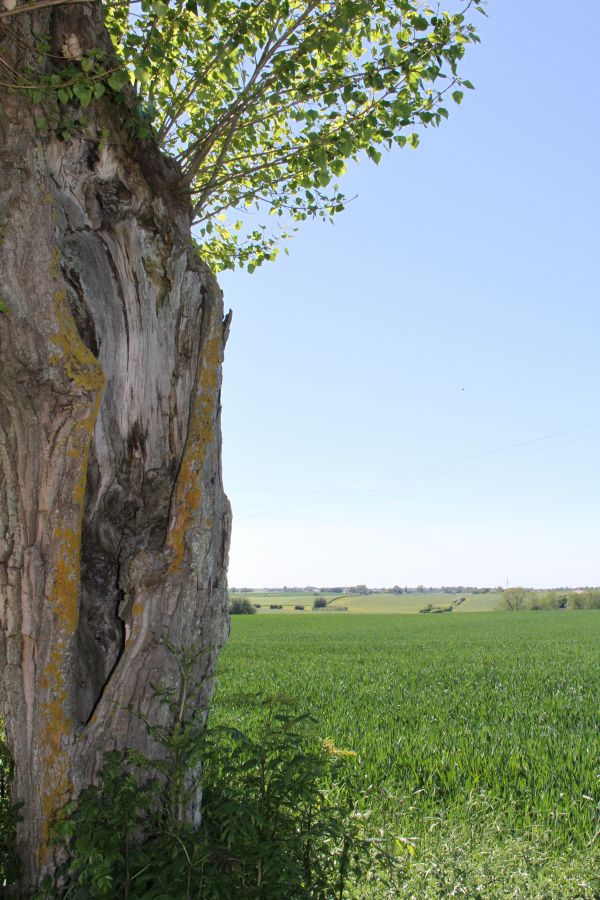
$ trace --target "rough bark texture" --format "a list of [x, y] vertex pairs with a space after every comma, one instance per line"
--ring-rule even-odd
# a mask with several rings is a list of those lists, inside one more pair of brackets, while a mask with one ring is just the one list
[[[49, 823], [56, 809], [93, 779], [107, 750], [129, 746], [152, 751], [139, 711], [159, 722], [164, 713], [153, 694], [150, 683], [176, 684], [176, 665], [165, 643], [198, 648], [197, 681], [205, 679], [207, 696], [216, 655], [227, 633], [226, 576], [230, 515], [221, 480], [219, 402], [224, 333], [222, 297], [214, 278], [192, 249], [188, 201], [177, 196], [177, 173], [148, 145], [131, 150], [120, 140], [104, 145], [78, 136], [66, 141], [36, 133], [30, 100], [0, 89], [0, 298], [10, 311], [0, 316], [0, 636], [1, 705], [10, 747], [16, 762], [15, 799], [24, 803], [18, 849], [25, 868], [24, 884], [31, 884], [55, 864], [47, 842]], [[57, 56], [69, 35], [76, 34], [83, 48], [106, 43], [99, 5], [52, 9], [0, 22], [0, 54], [16, 70], [22, 69], [36, 34], [51, 33]], [[90, 113], [91, 130], [111, 122], [119, 135], [119, 110], [107, 105]]]

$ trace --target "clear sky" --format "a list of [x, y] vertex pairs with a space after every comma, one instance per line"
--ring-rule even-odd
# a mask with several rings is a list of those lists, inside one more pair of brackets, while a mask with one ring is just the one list
[[307, 222], [284, 256], [253, 274], [224, 273], [220, 280], [235, 315], [226, 357], [223, 399], [224, 479], [235, 512], [229, 576], [231, 586], [457, 584], [546, 586], [600, 584], [600, 136], [598, 54], [599, 0], [490, 0], [489, 20], [477, 15], [483, 45], [469, 49], [461, 72], [477, 85], [440, 129], [424, 132], [420, 149], [391, 152], [378, 167], [367, 161], [352, 166], [342, 185], [348, 195], [359, 194], [333, 226]]

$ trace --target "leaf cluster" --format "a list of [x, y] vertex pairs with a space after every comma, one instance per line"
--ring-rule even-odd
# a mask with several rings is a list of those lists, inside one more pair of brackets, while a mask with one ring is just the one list
[[463, 0], [450, 12], [417, 0], [143, 0], [133, 6], [120, 0], [108, 6], [107, 23], [119, 57], [132, 82], [139, 109], [163, 150], [177, 159], [191, 195], [203, 253], [217, 270], [241, 264], [251, 269], [276, 254], [276, 236], [263, 220], [266, 213], [276, 217], [278, 236], [288, 236], [298, 223], [313, 216], [330, 219], [348, 204], [335, 180], [344, 173], [348, 161], [366, 156], [378, 164], [384, 151], [392, 146], [419, 145], [419, 128], [439, 125], [448, 115], [445, 97], [461, 103], [464, 88], [473, 88], [457, 71], [467, 46], [479, 40], [468, 13], [483, 9], [484, 0]]
[[115, 52], [98, 47], [66, 57], [55, 56], [48, 35], [37, 37], [30, 68], [3, 85], [12, 91], [25, 91], [37, 108], [36, 127], [69, 140], [74, 133], [95, 138], [86, 110], [95, 103], [120, 105], [119, 135], [100, 135], [100, 140], [120, 140], [128, 130], [136, 140], [150, 139], [178, 163], [181, 175], [180, 191], [190, 193], [201, 254], [217, 270], [242, 266], [252, 271], [263, 262], [276, 258], [278, 242], [289, 238], [303, 220], [316, 217], [331, 221], [349, 202], [337, 182], [350, 162], [366, 157], [378, 165], [384, 152], [395, 146], [417, 148], [421, 129], [439, 126], [448, 115], [447, 99], [459, 104], [472, 84], [458, 73], [467, 46], [479, 41], [470, 12], [484, 12], [485, 0], [449, 0], [450, 11], [426, 0], [132, 0], [106, 0], [106, 23]]
[[289, 713], [278, 700], [264, 700], [259, 726], [252, 736], [236, 728], [224, 727], [214, 729], [210, 736], [211, 746], [206, 758], [204, 821], [217, 864], [216, 881], [219, 885], [218, 897], [251, 896], [266, 898], [293, 898], [344, 897], [350, 870], [360, 857], [356, 831], [352, 826], [348, 809], [336, 801], [336, 777], [341, 758], [315, 735], [314, 722], [308, 716]]
[[73, 59], [60, 57], [52, 52], [52, 44], [48, 34], [39, 34], [32, 40], [28, 40], [18, 25], [9, 31], [10, 39], [25, 49], [26, 62], [18, 72], [0, 59], [2, 77], [10, 79], [0, 83], [10, 93], [26, 94], [36, 109], [35, 126], [42, 132], [53, 130], [65, 140], [70, 138], [77, 120], [84, 121], [79, 110], [86, 110], [93, 102], [101, 99], [116, 78], [121, 86], [130, 79], [121, 62], [110, 61], [105, 50], [94, 47]]

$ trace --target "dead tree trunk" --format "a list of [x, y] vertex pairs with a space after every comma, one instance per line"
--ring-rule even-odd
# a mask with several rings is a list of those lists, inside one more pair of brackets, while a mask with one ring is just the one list
[[[62, 139], [36, 131], [36, 110], [24, 92], [0, 88], [0, 299], [9, 312], [0, 315], [0, 636], [1, 706], [8, 742], [16, 763], [14, 796], [25, 805], [17, 843], [27, 887], [55, 865], [47, 840], [52, 814], [93, 779], [107, 750], [131, 746], [149, 751], [147, 731], [137, 711], [159, 720], [162, 713], [150, 684], [175, 684], [175, 663], [164, 642], [203, 650], [195, 675], [209, 693], [214, 660], [227, 632], [226, 577], [230, 514], [222, 486], [220, 456], [220, 381], [225, 334], [221, 293], [209, 270], [201, 263], [190, 239], [190, 203], [178, 190], [178, 172], [149, 144], [135, 146], [122, 135], [122, 108], [107, 103], [89, 112], [89, 134]], [[58, 57], [73, 34], [82, 48], [107, 45], [98, 3], [0, 19], [0, 52], [6, 73], [25, 71], [36, 37], [50, 33]], [[103, 144], [97, 136], [108, 125], [111, 137]]]

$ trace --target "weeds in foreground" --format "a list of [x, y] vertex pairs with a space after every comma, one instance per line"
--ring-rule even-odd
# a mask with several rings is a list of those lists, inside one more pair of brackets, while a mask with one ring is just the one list
[[45, 879], [35, 898], [125, 898], [129, 900], [161, 900], [254, 898], [258, 900], [337, 900], [357, 896], [352, 887], [392, 853], [405, 852], [404, 845], [369, 831], [368, 817], [341, 801], [340, 779], [355, 755], [318, 738], [311, 717], [297, 714], [284, 698], [252, 698], [260, 707], [259, 723], [252, 735], [227, 726], [206, 727], [206, 711], [195, 706], [189, 682], [194, 656], [187, 652], [179, 655], [181, 682], [179, 690], [158, 692], [170, 715], [168, 728], [146, 724], [160, 752], [155, 760], [137, 753], [108, 753], [98, 786], [90, 788], [63, 810], [55, 826], [55, 840], [62, 845], [67, 859], [55, 880]]
[[2, 725], [0, 721], [0, 889], [16, 881], [18, 874], [18, 862], [15, 855], [14, 848], [16, 829], [19, 813], [19, 807], [11, 802], [9, 790], [9, 785], [12, 772], [12, 762], [7, 748], [4, 742]]

